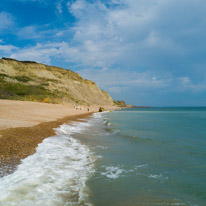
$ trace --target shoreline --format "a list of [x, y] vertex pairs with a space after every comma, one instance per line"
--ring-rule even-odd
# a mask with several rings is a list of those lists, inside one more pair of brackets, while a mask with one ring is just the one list
[[[84, 114], [90, 112], [96, 112], [98, 111], [100, 106], [95, 105], [87, 106], [79, 106], [75, 107], [74, 105], [70, 105], [52, 104], [36, 102], [23, 101], [11, 100], [1, 100], [0, 98], [0, 130], [5, 129], [21, 127], [29, 127], [45, 122], [56, 121], [67, 116], [71, 116], [75, 115]], [[114, 109], [117, 107], [113, 106], [105, 106], [105, 109]]]
[[70, 123], [73, 121], [83, 121], [79, 119], [85, 119], [91, 116], [94, 112], [87, 113], [76, 115], [69, 116], [59, 119], [55, 121], [45, 122], [29, 127], [21, 127], [5, 129], [0, 131], [0, 168], [0, 177], [13, 173], [18, 165], [20, 164], [22, 159], [24, 159], [28, 156], [34, 154], [38, 145], [45, 139], [51, 137], [55, 135], [55, 131], [54, 129], [65, 123]]
[[[39, 143], [41, 143], [44, 139], [55, 135], [55, 131], [54, 128], [57, 128], [64, 123], [69, 123], [72, 121], [83, 121], [81, 119], [87, 118], [93, 114], [93, 113], [97, 112], [100, 106], [94, 105], [89, 107], [89, 112], [88, 107], [84, 106], [79, 106], [77, 110], [73, 105], [48, 104], [46, 103], [32, 102], [9, 100], [0, 100], [0, 177], [13, 173], [18, 165], [20, 164], [22, 159], [23, 159], [30, 155], [34, 154]], [[118, 108], [114, 106], [105, 106], [105, 110], [114, 109]]]

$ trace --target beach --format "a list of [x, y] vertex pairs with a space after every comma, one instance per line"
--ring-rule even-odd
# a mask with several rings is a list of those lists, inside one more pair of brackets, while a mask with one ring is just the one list
[[144, 206], [153, 205], [184, 205], [192, 206], [205, 204], [205, 186], [204, 182], [206, 170], [205, 165], [205, 122], [206, 108], [131, 108], [109, 112], [94, 112], [68, 116], [51, 121], [45, 122], [29, 127], [19, 127], [2, 130], [1, 144], [1, 150], [5, 158], [3, 170], [6, 175], [0, 178], [0, 205], [12, 206], [17, 205], [25, 206], [36, 205], [52, 206], [81, 205], [99, 206], [128, 205], [140, 205]]
[[[99, 106], [79, 106], [76, 108], [72, 105], [49, 104], [45, 103], [22, 101], [4, 100], [0, 100], [0, 164], [1, 169], [0, 176], [4, 176], [6, 174], [12, 173], [20, 162], [22, 158], [23, 159], [29, 155], [35, 153], [35, 150], [39, 143], [41, 143], [43, 139], [55, 135], [54, 127], [55, 129], [64, 123], [68, 123], [72, 121], [82, 121], [78, 119], [86, 118], [93, 113], [98, 111]], [[114, 109], [117, 107], [109, 106], [104, 106], [105, 109]]]

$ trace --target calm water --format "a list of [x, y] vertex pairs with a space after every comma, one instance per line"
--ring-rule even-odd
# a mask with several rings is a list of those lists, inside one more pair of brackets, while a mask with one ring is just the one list
[[94, 205], [99, 206], [122, 205], [129, 206], [138, 205], [142, 206], [151, 205], [198, 205], [202, 206], [206, 205], [206, 108], [153, 108], [149, 109], [129, 109], [99, 114], [96, 114], [85, 122], [74, 122], [73, 125], [63, 125], [57, 129], [57, 135], [47, 139], [37, 148], [36, 154], [26, 158], [13, 174], [0, 178], [0, 205], [19, 205], [23, 206], [32, 205], [56, 205], [60, 206], [65, 205]]

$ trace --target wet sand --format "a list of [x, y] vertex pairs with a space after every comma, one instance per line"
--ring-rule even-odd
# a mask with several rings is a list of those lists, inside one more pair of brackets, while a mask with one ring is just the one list
[[[12, 173], [15, 169], [22, 159], [34, 153], [37, 146], [46, 138], [55, 135], [54, 128], [60, 127], [59, 126], [64, 123], [68, 123], [72, 121], [80, 121], [79, 118], [88, 118], [94, 112], [98, 111], [99, 106], [93, 106], [89, 108], [89, 112], [87, 107], [82, 107], [77, 110], [72, 106], [62, 105], [56, 105], [41, 103], [31, 102], [27, 102], [4, 100], [0, 100], [0, 176], [4, 176], [6, 174]], [[115, 107], [106, 107], [106, 109], [115, 109]]]

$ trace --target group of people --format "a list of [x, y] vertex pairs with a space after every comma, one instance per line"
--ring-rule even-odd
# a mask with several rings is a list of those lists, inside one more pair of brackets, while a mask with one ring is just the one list
[[[83, 108], [79, 106], [75, 106], [73, 107], [77, 110], [83, 110]], [[87, 107], [87, 111], [90, 111], [89, 107], [88, 109]]]

